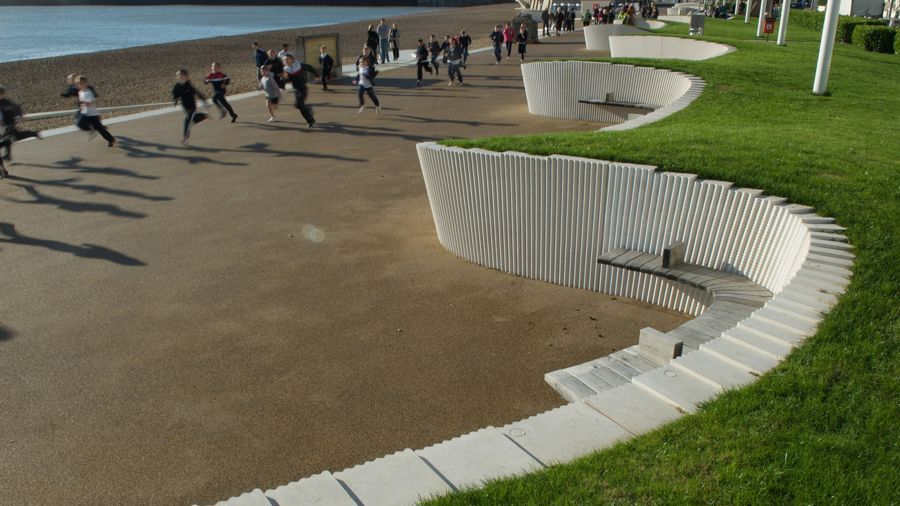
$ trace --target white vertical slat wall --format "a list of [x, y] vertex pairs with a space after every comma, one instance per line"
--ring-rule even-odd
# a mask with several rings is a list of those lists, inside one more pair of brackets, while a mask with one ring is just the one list
[[694, 315], [702, 313], [710, 302], [708, 292], [660, 277], [596, 263], [604, 252], [621, 247], [659, 255], [667, 245], [679, 240], [685, 242], [687, 262], [742, 275], [777, 294], [799, 269], [811, 244], [807, 228], [782, 198], [763, 196], [760, 190], [734, 188], [727, 182], [702, 180], [693, 175], [657, 171], [652, 167], [553, 155], [548, 157], [455, 148], [425, 142], [417, 147], [439, 240], [449, 251], [480, 265], [542, 281], [641, 300]]

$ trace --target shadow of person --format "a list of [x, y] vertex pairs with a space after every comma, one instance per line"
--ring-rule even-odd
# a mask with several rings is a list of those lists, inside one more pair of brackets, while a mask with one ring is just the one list
[[0, 243], [7, 243], [28, 246], [40, 247], [71, 254], [77, 257], [102, 260], [125, 266], [143, 266], [147, 264], [138, 259], [99, 245], [89, 244], [76, 245], [54, 240], [33, 238], [20, 234], [12, 223], [0, 222]]
[[79, 213], [84, 212], [95, 212], [106, 213], [114, 216], [130, 218], [145, 218], [145, 214], [126, 210], [114, 205], [106, 204], [73, 201], [56, 198], [42, 193], [32, 185], [23, 184], [18, 186], [23, 189], [35, 199], [33, 200], [22, 200], [3, 198], [8, 201], [26, 204], [34, 204], [54, 206], [62, 210]]
[[16, 335], [13, 331], [7, 327], [0, 325], [0, 342], [6, 341], [11, 339]]

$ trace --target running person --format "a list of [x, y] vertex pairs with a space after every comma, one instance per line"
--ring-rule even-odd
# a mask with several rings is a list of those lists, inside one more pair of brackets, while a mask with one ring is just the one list
[[308, 96], [307, 77], [307, 73], [311, 73], [318, 76], [317, 70], [313, 67], [305, 63], [297, 62], [291, 54], [285, 57], [285, 63], [284, 76], [291, 82], [294, 89], [295, 101], [295, 106], [299, 111], [301, 115], [307, 123], [308, 128], [314, 127], [316, 122], [311, 109], [306, 103]]
[[101, 116], [99, 111], [96, 106], [97, 95], [93, 88], [89, 84], [87, 77], [83, 76], [79, 76], [77, 85], [79, 90], [78, 97], [81, 117], [79, 122], [84, 124], [90, 129], [97, 131], [108, 143], [108, 147], [114, 147], [118, 141], [111, 135], [101, 121]]
[[24, 130], [17, 130], [16, 124], [23, 114], [21, 107], [17, 104], [6, 97], [6, 92], [4, 87], [0, 85], [0, 147], [5, 151], [0, 158], [0, 179], [9, 175], [5, 167], [5, 162], [12, 162], [12, 144], [17, 141], [29, 138], [40, 138], [40, 133], [36, 131]]
[[439, 69], [438, 58], [440, 58], [442, 51], [442, 45], [437, 40], [433, 33], [430, 37], [428, 44], [428, 50], [430, 54], [430, 62], [434, 69], [435, 74], [439, 76]]
[[493, 45], [493, 52], [496, 59], [495, 65], [499, 65], [502, 59], [502, 48], [504, 37], [499, 24], [494, 27], [494, 31], [489, 35]]
[[528, 30], [526, 24], [523, 23], [520, 27], [520, 29], [517, 35], [516, 40], [518, 44], [518, 52], [520, 56], [520, 63], [525, 61], [526, 48], [528, 41]]
[[173, 100], [176, 106], [180, 101], [185, 113], [183, 125], [183, 138], [182, 143], [186, 145], [189, 143], [192, 126], [207, 119], [207, 114], [203, 113], [197, 112], [197, 104], [196, 100], [198, 97], [205, 103], [207, 99], [203, 94], [196, 89], [190, 81], [189, 74], [186, 69], [180, 69], [176, 74], [177, 81], [172, 90], [172, 94]]
[[457, 39], [453, 38], [447, 51], [448, 67], [449, 82], [448, 86], [452, 86], [454, 82], [454, 78], [457, 78], [460, 86], [463, 86], [463, 76], [460, 69], [463, 59], [463, 52]]
[[261, 68], [260, 73], [262, 77], [260, 84], [265, 93], [266, 105], [267, 110], [270, 116], [267, 122], [270, 123], [276, 121], [276, 113], [281, 95], [281, 91], [272, 75], [269, 67], [265, 66]]
[[238, 117], [229, 103], [226, 98], [227, 85], [231, 82], [229, 76], [221, 72], [221, 67], [219, 63], [213, 63], [211, 66], [211, 72], [206, 76], [205, 83], [213, 86], [213, 102], [218, 108], [220, 112], [220, 119], [225, 117], [226, 111], [231, 117], [231, 122], [234, 123]]
[[375, 110], [376, 114], [380, 114], [381, 110], [380, 103], [374, 91], [374, 79], [377, 74], [377, 71], [366, 59], [362, 59], [358, 65], [358, 85], [359, 113], [365, 112], [365, 100], [364, 95], [367, 94], [375, 106]]
[[423, 39], [418, 39], [417, 42], [416, 54], [417, 64], [417, 78], [416, 85], [421, 87], [421, 81], [423, 77], [423, 68], [430, 74], [432, 74], [432, 70], [429, 64], [429, 52], [425, 45]]
[[462, 68], [466, 68], [466, 64], [469, 53], [469, 48], [472, 42], [472, 38], [467, 34], [466, 30], [461, 30], [459, 40], [459, 44], [462, 51]]
[[506, 46], [506, 50], [507, 54], [506, 59], [509, 60], [511, 55], [512, 46], [516, 38], [516, 34], [514, 30], [508, 21], [502, 33], [503, 35], [503, 40]]
[[321, 81], [323, 90], [328, 90], [327, 82], [331, 77], [332, 72], [334, 65], [334, 60], [331, 56], [327, 54], [327, 47], [323, 45], [320, 48], [319, 62], [321, 69]]

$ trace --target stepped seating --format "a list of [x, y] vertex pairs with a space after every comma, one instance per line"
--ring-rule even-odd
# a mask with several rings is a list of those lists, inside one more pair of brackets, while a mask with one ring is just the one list
[[709, 293], [711, 303], [701, 315], [665, 334], [648, 327], [641, 331], [639, 344], [598, 359], [545, 374], [545, 381], [569, 401], [583, 400], [599, 393], [630, 382], [634, 377], [665, 365], [672, 359], [699, 350], [701, 345], [721, 336], [723, 332], [730, 330], [763, 306], [773, 296], [770, 291], [744, 277], [711, 268], [671, 261], [671, 257], [683, 255], [683, 245], [673, 245], [661, 256], [620, 248], [611, 250], [599, 258], [599, 264], [646, 273], [705, 290]]

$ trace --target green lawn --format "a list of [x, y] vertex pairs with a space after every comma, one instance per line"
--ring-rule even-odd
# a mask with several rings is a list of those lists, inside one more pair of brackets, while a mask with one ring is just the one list
[[[689, 108], [657, 123], [628, 132], [559, 134], [449, 141], [452, 145], [541, 154], [562, 154], [657, 165], [666, 170], [697, 173], [706, 178], [730, 181], [811, 206], [845, 226], [858, 255], [851, 286], [814, 335], [782, 364], [749, 387], [724, 394], [695, 415], [583, 459], [521, 478], [495, 482], [482, 489], [434, 500], [429, 505], [512, 504], [900, 504], [900, 192], [900, 55], [883, 55], [840, 44], [835, 49], [829, 85], [831, 96], [818, 97], [811, 94], [819, 34], [792, 26], [786, 48], [754, 40], [755, 22], [707, 20], [707, 39], [733, 44], [739, 51], [707, 62], [633, 60], [629, 63], [680, 70], [706, 79], [707, 89]], [[672, 24], [662, 32], [683, 36], [687, 25]]]

